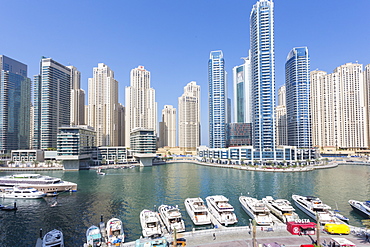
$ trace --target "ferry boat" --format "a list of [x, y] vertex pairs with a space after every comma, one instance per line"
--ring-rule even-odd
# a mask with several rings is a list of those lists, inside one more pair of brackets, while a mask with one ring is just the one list
[[292, 195], [292, 198], [297, 206], [299, 208], [310, 217], [315, 220], [317, 220], [317, 214], [319, 217], [320, 223], [321, 225], [325, 225], [327, 223], [344, 223], [341, 221], [331, 213], [328, 211], [332, 208], [331, 207], [323, 203], [322, 202], [319, 198], [312, 196], [306, 196], [308, 197], [297, 195]]
[[31, 199], [38, 199], [43, 197], [47, 194], [46, 193], [39, 191], [33, 188], [26, 188], [12, 187], [14, 188], [9, 188], [5, 189], [3, 193], [0, 194], [1, 197], [6, 198], [10, 198]]
[[244, 210], [251, 218], [255, 220], [258, 225], [265, 226], [270, 226], [274, 223], [271, 216], [270, 211], [262, 200], [258, 200], [255, 198], [245, 196], [241, 196], [240, 195], [239, 200]]
[[235, 213], [234, 215], [234, 210], [233, 206], [229, 203], [229, 201], [225, 196], [221, 195], [217, 195], [213, 196], [208, 196], [206, 199], [207, 206], [209, 211], [220, 224], [224, 225], [228, 225], [237, 223], [237, 219]]
[[124, 234], [122, 221], [116, 218], [113, 218], [109, 220], [106, 225], [107, 241], [108, 246], [122, 246], [122, 244], [124, 241]]
[[188, 214], [191, 219], [195, 225], [200, 225], [211, 224], [211, 222], [209, 212], [202, 199], [198, 197], [199, 198], [189, 198], [185, 199], [184, 203]]
[[38, 238], [36, 243], [36, 247], [65, 247], [64, 242], [63, 233], [59, 230], [55, 229], [45, 234], [43, 238]]
[[135, 243], [135, 247], [169, 247], [167, 239], [164, 237], [160, 237], [162, 238], [151, 239], [141, 238], [136, 240]]
[[77, 184], [71, 182], [63, 181], [59, 178], [52, 177], [48, 176], [44, 176], [39, 174], [16, 174], [7, 176], [0, 177], [0, 190], [4, 190], [7, 187], [12, 187], [16, 186], [21, 187], [32, 187], [40, 191], [47, 193], [51, 192], [66, 191], [77, 191]]
[[176, 228], [176, 232], [184, 232], [185, 230], [185, 226], [181, 213], [178, 208], [178, 206], [162, 205], [158, 207], [158, 211], [161, 218], [165, 226], [170, 233], [174, 231]]
[[143, 237], [149, 238], [153, 237], [159, 237], [163, 235], [163, 234], [158, 213], [145, 209], [141, 211], [140, 216], [140, 221], [142, 229], [142, 233]]
[[356, 209], [365, 214], [368, 216], [370, 216], [370, 201], [367, 201], [363, 202], [354, 200], [350, 200], [348, 201], [352, 208]]
[[90, 227], [89, 227], [86, 233], [86, 237], [87, 241], [84, 247], [94, 247], [101, 246], [102, 244], [102, 237], [101, 233], [100, 228], [94, 225]]
[[298, 214], [294, 212], [295, 210], [289, 201], [285, 199], [274, 199], [270, 196], [267, 196], [261, 200], [264, 202], [271, 212], [273, 214], [284, 223], [295, 221], [300, 219], [299, 218]]

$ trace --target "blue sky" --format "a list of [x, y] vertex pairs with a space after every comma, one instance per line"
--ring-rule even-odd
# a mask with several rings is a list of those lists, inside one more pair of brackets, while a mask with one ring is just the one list
[[[156, 92], [159, 116], [164, 104], [171, 104], [177, 108], [177, 99], [183, 92], [183, 87], [189, 82], [195, 80], [202, 88], [202, 144], [208, 144], [208, 89], [207, 66], [210, 51], [221, 49], [224, 54], [230, 90], [232, 81], [232, 68], [242, 62], [241, 57], [247, 56], [249, 47], [249, 14], [256, 0], [188, 0], [184, 1], [170, 0], [108, 0], [104, 1], [86, 0], [67, 0], [61, 1], [39, 0], [35, 1], [23, 0], [0, 0], [1, 23], [0, 53], [27, 64], [29, 78], [38, 73], [40, 57], [46, 56], [66, 65], [70, 64], [75, 66], [82, 72], [82, 88], [87, 91], [87, 79], [92, 76], [92, 69], [99, 63], [106, 63], [115, 73], [115, 77], [119, 82], [119, 101], [124, 104], [124, 88], [129, 85], [130, 70], [142, 64], [151, 74], [151, 83]], [[275, 45], [276, 89], [284, 83], [284, 65], [287, 54], [294, 47], [305, 46], [309, 48], [312, 70], [317, 69], [331, 72], [338, 66], [348, 62], [370, 63], [370, 0], [346, 0], [275, 0]], [[232, 97], [231, 89], [228, 97]]]

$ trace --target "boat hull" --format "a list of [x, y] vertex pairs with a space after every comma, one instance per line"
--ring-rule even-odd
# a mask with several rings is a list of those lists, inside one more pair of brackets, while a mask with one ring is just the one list
[[370, 217], [370, 211], [368, 211], [362, 206], [360, 201], [350, 200], [349, 199], [349, 204], [350, 204], [352, 208]]
[[140, 221], [142, 229], [142, 233], [143, 237], [149, 238], [154, 237], [159, 237], [163, 235], [159, 217], [157, 213], [146, 209], [144, 209], [140, 214]]
[[239, 200], [241, 205], [243, 209], [251, 218], [255, 220], [257, 225], [264, 226], [269, 226], [273, 224], [271, 217], [272, 216], [268, 217], [268, 216], [261, 218], [263, 217], [258, 217], [258, 215], [255, 215], [252, 211], [248, 206], [246, 202], [243, 198], [245, 197], [241, 196], [240, 195]]
[[[230, 204], [231, 209], [226, 211], [219, 211], [215, 205], [211, 201], [213, 197], [211, 196], [206, 198], [207, 206], [210, 213], [221, 225], [226, 225], [224, 226], [231, 225], [237, 223], [237, 219], [235, 214], [233, 213], [234, 209]], [[223, 198], [228, 201], [228, 199], [224, 197]]]
[[[192, 208], [190, 204], [194, 202], [192, 200], [193, 199], [189, 198], [184, 201], [185, 206], [186, 210], [194, 225], [204, 225], [211, 224], [211, 222], [208, 209], [204, 206], [205, 210], [203, 211], [199, 211], [195, 212]], [[200, 201], [203, 203], [203, 200]], [[195, 214], [200, 213], [197, 215]]]

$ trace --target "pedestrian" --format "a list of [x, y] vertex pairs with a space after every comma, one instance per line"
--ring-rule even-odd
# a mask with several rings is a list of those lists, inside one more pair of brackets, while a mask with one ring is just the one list
[[213, 233], [213, 240], [216, 240], [216, 235], [217, 234]]

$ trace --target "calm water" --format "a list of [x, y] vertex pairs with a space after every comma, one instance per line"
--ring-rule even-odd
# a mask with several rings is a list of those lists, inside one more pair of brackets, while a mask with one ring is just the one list
[[[361, 226], [361, 220], [363, 216], [352, 210], [348, 203], [349, 198], [362, 201], [370, 199], [370, 167], [366, 166], [342, 165], [337, 168], [298, 173], [276, 173], [244, 171], [185, 164], [171, 164], [153, 167], [115, 170], [107, 170], [107, 176], [98, 176], [95, 171], [65, 172], [61, 171], [43, 172], [38, 173], [62, 178], [64, 180], [78, 183], [78, 192], [72, 193], [61, 193], [58, 197], [58, 204], [55, 208], [50, 206], [54, 199], [48, 198], [37, 200], [17, 200], [19, 209], [16, 213], [0, 211], [0, 246], [34, 246], [39, 233], [39, 228], [44, 228], [44, 233], [55, 228], [63, 230], [66, 246], [82, 246], [85, 239], [85, 233], [88, 227], [99, 222], [102, 213], [105, 221], [113, 217], [119, 217], [123, 222], [127, 241], [133, 241], [140, 237], [141, 231], [139, 215], [144, 208], [151, 209], [162, 204], [179, 205], [185, 220], [187, 230], [191, 230], [193, 226], [186, 212], [183, 202], [186, 197], [204, 197], [220, 194], [225, 195], [235, 207], [235, 212], [239, 220], [238, 225], [248, 225], [249, 219], [240, 206], [238, 198], [241, 194], [260, 198], [270, 195], [276, 198], [285, 198], [291, 200], [291, 194], [310, 195], [317, 196], [334, 208], [338, 205], [340, 211], [349, 218], [352, 225]], [[0, 199], [0, 204], [12, 204], [15, 200], [5, 199]], [[297, 210], [303, 219], [308, 217]], [[2, 171], [1, 176], [11, 174]]]

